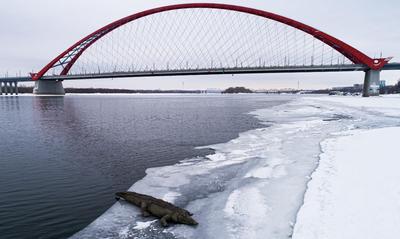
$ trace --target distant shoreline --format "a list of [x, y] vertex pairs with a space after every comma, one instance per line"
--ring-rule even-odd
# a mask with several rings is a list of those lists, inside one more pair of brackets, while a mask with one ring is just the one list
[[[205, 91], [197, 90], [138, 90], [120, 89], [98, 88], [65, 88], [65, 93], [82, 94], [102, 94], [106, 93], [113, 94], [117, 93], [120, 94], [135, 94], [139, 93], [144, 94], [194, 94], [199, 94], [204, 92]], [[19, 93], [32, 93], [33, 91], [33, 87], [18, 87]]]
[[[229, 92], [224, 91], [218, 92], [203, 90], [146, 90], [140, 89], [136, 90], [126, 89], [120, 89], [98, 88], [65, 88], [65, 93], [70, 94], [235, 94], [239, 93], [243, 94], [244, 92]], [[342, 91], [330, 89], [321, 89], [319, 90], [272, 90], [247, 92], [244, 94], [319, 94], [323, 95], [327, 94], [340, 95], [351, 95], [360, 94], [360, 91], [350, 90], [342, 90]], [[19, 86], [18, 90], [20, 94], [32, 94], [34, 88], [32, 87]], [[395, 94], [398, 92], [381, 92], [381, 94]]]

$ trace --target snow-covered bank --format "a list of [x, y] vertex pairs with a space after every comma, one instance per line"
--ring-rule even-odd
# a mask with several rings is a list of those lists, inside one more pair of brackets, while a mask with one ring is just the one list
[[400, 158], [398, 152], [398, 146], [400, 134], [400, 127], [368, 130], [360, 130], [344, 133], [343, 136], [326, 140], [321, 144], [323, 151], [319, 167], [313, 175], [305, 197], [305, 203], [298, 214], [297, 223], [294, 230], [294, 239], [328, 239], [381, 238], [398, 238], [400, 234]]
[[303, 239], [338, 238], [345, 239], [350, 238], [397, 238], [400, 233], [400, 162], [397, 148], [400, 135], [400, 127], [394, 127], [380, 128], [387, 126], [400, 126], [400, 96], [386, 96], [384, 97], [359, 98], [349, 97], [321, 97], [308, 99], [318, 102], [328, 103], [345, 107], [352, 107], [371, 115], [362, 125], [369, 130], [351, 130], [335, 134], [321, 143], [322, 152], [319, 166], [313, 174], [305, 196], [304, 204], [298, 214], [293, 236], [294, 239]]
[[378, 97], [371, 97], [367, 98], [359, 97], [353, 97], [333, 96], [313, 97], [309, 98], [319, 101], [323, 101], [340, 104], [348, 106], [353, 107], [373, 113], [377, 113], [378, 112], [386, 115], [387, 116], [397, 117], [400, 116], [400, 94], [395, 95], [385, 95]]
[[[338, 132], [353, 130], [355, 132], [366, 129], [399, 125], [399, 121], [392, 113], [388, 115], [381, 114], [371, 107], [367, 109], [337, 102], [339, 97], [301, 97], [289, 103], [268, 109], [258, 110], [252, 113], [264, 123], [267, 127], [242, 133], [238, 138], [222, 144], [207, 146], [214, 149], [216, 153], [203, 158], [189, 159], [172, 166], [148, 169], [146, 177], [132, 186], [130, 190], [147, 194], [170, 201], [193, 212], [200, 225], [195, 228], [179, 225], [166, 229], [160, 227], [158, 223], [141, 217], [138, 209], [122, 202], [116, 204], [84, 230], [76, 234], [73, 238], [272, 238], [276, 239], [292, 237], [293, 225], [299, 226], [302, 219], [296, 216], [303, 203], [304, 195], [311, 176], [318, 164], [321, 151], [320, 144], [329, 138], [338, 138]], [[340, 101], [358, 102], [361, 98], [348, 97]]]

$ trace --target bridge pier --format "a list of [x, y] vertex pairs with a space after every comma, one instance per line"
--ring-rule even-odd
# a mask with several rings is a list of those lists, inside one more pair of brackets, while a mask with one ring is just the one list
[[18, 86], [18, 82], [14, 82], [14, 87], [15, 85], [14, 91], [15, 89], [15, 94], [18, 95], [19, 93]]
[[10, 95], [13, 95], [14, 93], [13, 82], [9, 82], [9, 85]]
[[8, 96], [8, 84], [7, 83], [9, 82], [4, 82], [4, 88], [3, 88], [6, 96], [7, 94]]
[[65, 92], [63, 86], [62, 81], [55, 80], [53, 81], [47, 80], [49, 81], [43, 80], [39, 80], [35, 82], [35, 85], [33, 90], [33, 94], [40, 95], [65, 95]]
[[363, 89], [363, 97], [376, 96], [380, 95], [379, 94], [380, 80], [380, 71], [378, 70], [374, 70], [370, 69], [365, 72], [364, 84]]
[[0, 82], [0, 95], [18, 95], [18, 89], [17, 82], [13, 82], [11, 81], [9, 82]]

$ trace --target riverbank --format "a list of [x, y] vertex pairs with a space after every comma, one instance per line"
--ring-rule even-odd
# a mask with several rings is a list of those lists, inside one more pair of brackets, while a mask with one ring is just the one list
[[[294, 239], [340, 238], [344, 239], [361, 238], [393, 238], [400, 234], [400, 218], [399, 214], [400, 208], [400, 175], [398, 171], [400, 165], [398, 147], [398, 139], [400, 135], [400, 127], [385, 128], [362, 130], [352, 130], [340, 133], [331, 138], [321, 142], [322, 153], [319, 167], [313, 174], [305, 197], [305, 201], [297, 216], [297, 222], [294, 229]], [[325, 101], [337, 103], [353, 107], [358, 107], [368, 112], [385, 115], [396, 118], [400, 126], [400, 97], [376, 97], [365, 99], [351, 99], [344, 97], [322, 99]]]

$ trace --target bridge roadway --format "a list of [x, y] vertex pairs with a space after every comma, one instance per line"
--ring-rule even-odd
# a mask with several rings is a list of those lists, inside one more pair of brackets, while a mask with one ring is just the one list
[[[301, 66], [279, 67], [272, 67], [240, 68], [232, 68], [226, 69], [222, 68], [210, 69], [191, 69], [177, 70], [155, 71], [127, 72], [122, 72], [100, 73], [78, 75], [52, 76], [45, 76], [40, 79], [42, 80], [49, 80], [53, 81], [56, 80], [60, 81], [67, 80], [102, 79], [109, 78], [117, 78], [140, 77], [169, 76], [205, 75], [237, 74], [276, 73], [296, 73], [319, 72], [338, 72], [361, 71], [367, 71], [368, 69], [366, 66], [358, 64], [351, 64], [349, 65], [341, 65], [319, 66]], [[31, 77], [7, 77], [3, 78], [0, 78], [0, 82], [24, 82], [33, 81]], [[389, 63], [384, 66], [382, 70], [400, 70], [400, 63]]]

